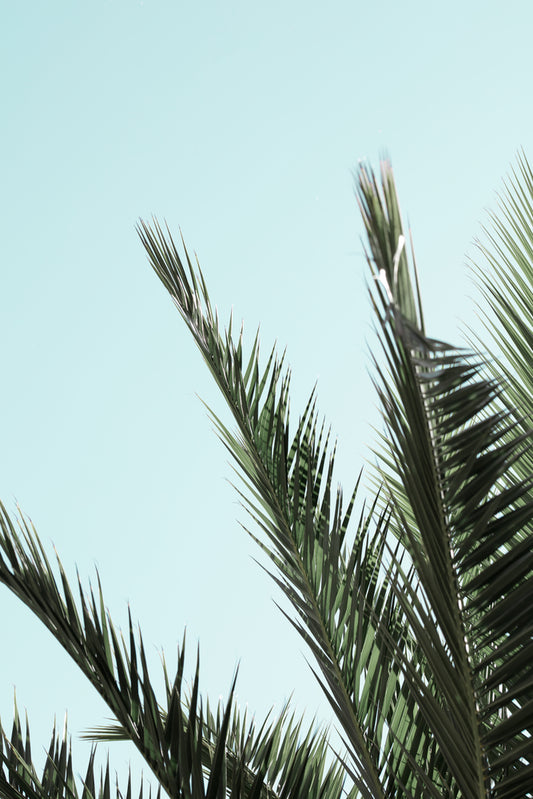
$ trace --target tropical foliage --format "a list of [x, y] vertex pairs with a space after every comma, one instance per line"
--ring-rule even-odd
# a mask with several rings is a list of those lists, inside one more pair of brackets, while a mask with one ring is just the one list
[[[333, 709], [344, 748], [332, 753], [326, 734], [307, 729], [287, 710], [262, 724], [239, 714], [231, 692], [224, 707], [213, 708], [201, 698], [198, 667], [189, 690], [184, 687], [184, 646], [180, 652], [176, 675], [165, 674], [165, 696], [155, 697], [141, 636], [131, 621], [125, 637], [114, 627], [101, 591], [70, 586], [60, 562], [52, 567], [33, 527], [22, 514], [15, 524], [3, 506], [0, 517], [0, 580], [39, 617], [75, 661], [111, 709], [116, 722], [88, 733], [95, 740], [131, 739], [154, 773], [154, 793], [166, 792], [170, 797], [288, 797], [313, 797], [519, 799], [533, 795], [533, 467], [530, 444], [533, 386], [531, 359], [533, 340], [533, 174], [523, 156], [506, 187], [479, 256], [478, 278], [484, 298], [488, 337], [468, 351], [427, 336], [414, 258], [407, 249], [391, 166], [383, 162], [380, 180], [364, 166], [358, 174], [358, 199], [366, 231], [371, 297], [383, 353], [374, 361], [374, 378], [385, 426], [376, 450], [375, 495], [363, 503], [360, 479], [346, 502], [333, 480], [335, 454], [312, 395], [296, 424], [289, 417], [289, 371], [274, 350], [263, 365], [257, 335], [246, 357], [243, 334], [221, 328], [201, 271], [184, 246], [180, 252], [167, 228], [141, 223], [139, 232], [151, 264], [178, 308], [234, 417], [234, 430], [212, 414], [218, 434], [234, 460], [242, 481], [237, 489], [248, 514], [251, 534], [271, 561], [271, 576], [294, 607], [289, 619], [312, 652], [315, 674]], [[54, 731], [42, 777], [33, 765], [30, 744], [16, 712], [11, 737], [2, 731], [0, 797], [12, 798], [133, 796], [132, 784], [112, 785], [109, 767], [98, 777], [91, 757], [82, 786], [76, 784], [67, 737]]]

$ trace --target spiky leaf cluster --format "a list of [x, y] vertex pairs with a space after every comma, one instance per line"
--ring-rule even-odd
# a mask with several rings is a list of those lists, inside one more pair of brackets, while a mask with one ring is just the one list
[[[240, 715], [233, 702], [233, 684], [226, 704], [213, 709], [201, 695], [198, 663], [190, 690], [184, 690], [184, 646], [178, 653], [177, 673], [171, 678], [164, 665], [165, 696], [156, 698], [142, 638], [130, 619], [124, 638], [106, 612], [102, 589], [73, 592], [60, 562], [54, 571], [34, 529], [23, 515], [19, 531], [3, 507], [0, 514], [0, 580], [42, 620], [106, 701], [115, 721], [88, 732], [94, 741], [132, 740], [152, 771], [159, 789], [178, 799], [279, 799], [356, 799], [524, 799], [533, 795], [533, 507], [530, 443], [531, 420], [530, 311], [533, 281], [533, 176], [524, 158], [520, 163], [522, 181], [512, 182], [487, 255], [495, 278], [484, 277], [484, 292], [501, 332], [494, 361], [427, 336], [414, 257], [409, 255], [390, 164], [382, 163], [381, 181], [364, 166], [358, 175], [358, 198], [367, 237], [372, 301], [382, 353], [374, 356], [374, 381], [385, 424], [377, 459], [378, 489], [364, 502], [359, 477], [347, 503], [334, 480], [335, 449], [326, 426], [318, 417], [314, 391], [296, 423], [290, 416], [290, 372], [273, 349], [263, 365], [257, 335], [246, 358], [243, 332], [221, 327], [200, 268], [158, 223], [140, 224], [139, 233], [151, 264], [182, 315], [232, 414], [233, 429], [211, 410], [211, 416], [241, 480], [237, 488], [249, 521], [246, 528], [270, 560], [272, 577], [289, 602], [293, 613], [283, 611], [307, 645], [313, 670], [333, 710], [345, 751], [328, 752], [328, 736], [302, 726], [287, 709], [261, 724]], [[16, 715], [11, 741], [2, 733], [0, 797], [110, 797], [109, 767], [103, 774], [97, 790], [92, 757], [80, 793], [76, 787], [66, 737], [53, 736], [42, 779], [38, 777]]]

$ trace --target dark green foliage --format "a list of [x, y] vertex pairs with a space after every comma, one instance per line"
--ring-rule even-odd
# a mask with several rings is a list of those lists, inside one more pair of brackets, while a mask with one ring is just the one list
[[[235, 430], [231, 430], [212, 412], [213, 421], [242, 481], [237, 489], [253, 526], [249, 533], [272, 561], [272, 577], [292, 604], [290, 620], [313, 654], [313, 670], [333, 709], [346, 750], [328, 756], [328, 737], [303, 729], [287, 712], [257, 728], [233, 707], [233, 689], [226, 704], [213, 712], [200, 695], [198, 665], [190, 692], [183, 689], [184, 649], [179, 653], [176, 675], [170, 680], [165, 668], [165, 697], [155, 698], [141, 636], [130, 623], [126, 642], [117, 632], [105, 608], [101, 589], [74, 597], [60, 563], [58, 580], [33, 529], [21, 515], [19, 534], [3, 507], [0, 519], [0, 579], [33, 610], [62, 644], [108, 704], [116, 721], [89, 734], [95, 740], [131, 739], [153, 771], [158, 787], [170, 796], [209, 799], [217, 797], [363, 797], [367, 799], [522, 799], [533, 795], [533, 500], [530, 442], [532, 407], [530, 298], [533, 294], [533, 177], [525, 159], [520, 160], [521, 179], [511, 184], [488, 256], [492, 270], [483, 276], [484, 293], [497, 321], [493, 359], [427, 337], [413, 256], [408, 256], [391, 166], [382, 164], [381, 186], [366, 168], [359, 173], [359, 201], [368, 240], [372, 301], [384, 357], [374, 359], [375, 384], [385, 424], [377, 459], [378, 491], [364, 504], [359, 479], [347, 503], [334, 482], [335, 451], [311, 397], [296, 425], [290, 422], [289, 372], [273, 350], [262, 368], [257, 335], [248, 358], [244, 358], [243, 334], [221, 329], [200, 269], [160, 226], [141, 223], [139, 231], [151, 264], [178, 308], [233, 415]], [[78, 797], [65, 738], [53, 739], [42, 780], [38, 780], [16, 716], [11, 744], [4, 735], [0, 797]], [[97, 796], [92, 758], [81, 797]], [[110, 795], [109, 767], [99, 781], [98, 797]]]

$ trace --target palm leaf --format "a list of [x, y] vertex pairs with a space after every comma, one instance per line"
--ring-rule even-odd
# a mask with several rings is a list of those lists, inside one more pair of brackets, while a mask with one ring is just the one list
[[[382, 192], [373, 177], [362, 171], [360, 190], [367, 229], [385, 228], [371, 239], [369, 261], [377, 279], [374, 305], [379, 323], [386, 366], [376, 364], [380, 398], [388, 433], [382, 466], [395, 519], [394, 531], [407, 549], [420, 583], [417, 589], [397, 571], [398, 596], [426, 662], [430, 676], [421, 677], [409, 662], [401, 661], [402, 670], [447, 763], [453, 795], [480, 797], [522, 797], [533, 776], [531, 732], [533, 726], [531, 609], [533, 597], [533, 565], [524, 531], [532, 518], [531, 479], [516, 479], [513, 470], [527, 447], [525, 436], [498, 404], [499, 384], [485, 376], [481, 358], [426, 337], [408, 289], [407, 260], [396, 267], [392, 247], [378, 249], [372, 242], [402, 235], [390, 167], [384, 164]], [[518, 600], [525, 612], [516, 613]]]
[[[480, 352], [488, 352], [490, 358], [488, 366], [493, 376], [504, 385], [505, 389], [500, 398], [502, 408], [510, 412], [516, 425], [526, 433], [533, 427], [533, 415], [531, 401], [533, 394], [533, 375], [531, 367], [531, 354], [533, 343], [533, 173], [523, 153], [518, 159], [518, 164], [504, 185], [504, 190], [499, 197], [499, 213], [491, 213], [489, 226], [484, 229], [486, 243], [477, 242], [482, 261], [473, 264], [476, 280], [486, 304], [479, 309], [485, 332], [483, 340], [473, 335], [473, 346]], [[518, 481], [528, 479], [533, 472], [533, 459], [531, 448], [527, 446], [512, 467]], [[533, 530], [530, 526], [524, 533], [524, 538], [533, 535]]]
[[198, 662], [189, 698], [185, 693], [184, 672], [185, 647], [179, 650], [177, 672], [171, 680], [164, 670], [166, 688], [164, 700], [159, 702], [152, 687], [141, 632], [136, 636], [130, 615], [127, 639], [118, 632], [106, 610], [101, 585], [96, 596], [91, 589], [86, 597], [78, 578], [79, 598], [77, 602], [58, 558], [59, 584], [36, 532], [25, 517], [20, 517], [21, 534], [17, 531], [4, 508], [0, 505], [0, 580], [36, 614], [71, 656], [109, 706], [116, 720], [111, 729], [96, 730], [95, 739], [127, 738], [134, 743], [164, 789], [170, 796], [209, 799], [214, 796], [299, 799], [305, 797], [339, 798], [343, 793], [344, 774], [338, 764], [332, 765], [325, 735], [310, 730], [299, 739], [302, 724], [290, 723], [286, 709], [277, 720], [258, 729], [242, 720], [233, 705], [233, 684], [226, 706], [215, 715], [204, 708], [200, 694]]
[[264, 369], [260, 369], [258, 336], [254, 341], [248, 361], [244, 360], [242, 331], [234, 342], [230, 325], [226, 332], [221, 331], [199, 266], [193, 267], [186, 249], [181, 257], [169, 231], [142, 223], [139, 231], [151, 263], [186, 322], [238, 425], [234, 434], [211, 412], [220, 438], [236, 462], [245, 487], [239, 493], [262, 538], [252, 535], [275, 564], [274, 579], [290, 600], [298, 615], [291, 621], [307, 643], [318, 664], [316, 674], [336, 714], [352, 759], [350, 773], [357, 788], [364, 797], [385, 797], [385, 785], [389, 786], [387, 795], [438, 796], [443, 774], [429, 789], [426, 772], [408, 753], [414, 739], [438, 776], [440, 762], [429, 739], [424, 719], [416, 711], [416, 705], [403, 689], [403, 679], [390, 651], [392, 646], [410, 653], [414, 648], [395, 592], [390, 587], [385, 561], [388, 513], [377, 513], [374, 502], [368, 512], [362, 511], [351, 542], [346, 533], [356, 498], [357, 487], [344, 511], [342, 492], [333, 488], [334, 451], [329, 451], [329, 433], [318, 420], [312, 395], [293, 433], [290, 428], [289, 409], [290, 374], [272, 351]]
[[[151, 263], [176, 304], [232, 412], [237, 428], [233, 432], [211, 411], [217, 432], [234, 460], [243, 484], [237, 489], [255, 528], [250, 533], [273, 563], [272, 576], [293, 605], [290, 619], [313, 655], [313, 670], [335, 713], [347, 752], [331, 767], [326, 735], [304, 727], [286, 711], [260, 725], [241, 717], [233, 704], [233, 684], [227, 703], [213, 710], [201, 697], [198, 664], [189, 694], [184, 690], [184, 647], [179, 651], [176, 676], [165, 675], [165, 697], [158, 701], [152, 686], [141, 633], [136, 634], [130, 617], [126, 639], [113, 627], [100, 587], [75, 597], [59, 560], [57, 578], [35, 531], [22, 515], [19, 534], [4, 508], [0, 505], [0, 580], [33, 610], [76, 662], [112, 710], [114, 721], [89, 733], [96, 740], [131, 739], [169, 796], [202, 799], [221, 797], [319, 797], [418, 798], [519, 799], [533, 795], [533, 638], [532, 463], [529, 447], [531, 423], [531, 256], [533, 252], [533, 175], [524, 158], [503, 202], [504, 223], [494, 218], [493, 253], [485, 251], [497, 279], [484, 279], [484, 293], [501, 329], [494, 362], [426, 336], [414, 256], [408, 257], [392, 170], [384, 162], [380, 181], [365, 167], [359, 173], [359, 195], [375, 286], [372, 296], [384, 358], [375, 357], [376, 384], [386, 426], [377, 470], [384, 487], [355, 515], [359, 480], [345, 507], [342, 491], [333, 484], [335, 452], [312, 395], [297, 424], [291, 426], [289, 408], [290, 373], [273, 350], [262, 367], [257, 335], [245, 359], [242, 333], [221, 329], [199, 266], [193, 266], [185, 247], [183, 260], [168, 231], [141, 223], [139, 231]], [[66, 739], [53, 736], [43, 779], [38, 778], [16, 713], [11, 741], [1, 732], [0, 793], [10, 799], [78, 796]], [[92, 757], [82, 796], [97, 796]], [[110, 797], [109, 766], [101, 778], [98, 796]], [[346, 774], [354, 784], [344, 789]]]

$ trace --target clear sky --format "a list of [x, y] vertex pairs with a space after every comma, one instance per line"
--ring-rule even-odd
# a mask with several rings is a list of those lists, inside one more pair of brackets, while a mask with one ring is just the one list
[[[279, 707], [293, 690], [295, 708], [329, 718], [298, 641], [274, 605], [275, 588], [250, 557], [259, 554], [236, 520], [245, 518], [226, 479], [232, 473], [196, 393], [221, 414], [224, 407], [182, 322], [148, 265], [134, 229], [138, 217], [164, 217], [198, 255], [220, 315], [244, 318], [250, 338], [260, 322], [264, 349], [277, 339], [293, 369], [293, 413], [297, 415], [316, 379], [320, 406], [339, 438], [339, 477], [348, 491], [368, 453], [378, 419], [368, 371], [370, 347], [375, 346], [365, 285], [366, 272], [352, 174], [361, 158], [376, 165], [385, 150], [392, 158], [404, 213], [412, 227], [430, 334], [462, 343], [457, 319], [476, 325], [466, 257], [519, 147], [533, 158], [533, 107], [531, 101], [531, 2], [480, 0], [433, 2], [273, 0], [267, 3], [164, 0], [38, 0], [3, 4], [0, 54], [2, 75], [0, 333], [2, 388], [0, 395], [0, 497], [12, 511], [16, 500], [31, 517], [50, 552], [54, 543], [70, 576], [92, 577], [97, 564], [114, 621], [123, 626], [129, 600], [157, 668], [161, 646], [170, 662], [186, 626], [191, 652], [201, 641], [202, 681], [212, 700], [226, 694], [239, 659], [238, 699], [262, 715], [273, 703]], [[107, 711], [49, 634], [3, 588], [0, 592], [0, 715], [9, 729], [14, 685], [20, 706], [28, 708], [36, 752], [47, 743], [55, 713], [60, 720], [67, 708], [73, 734], [100, 723]], [[130, 754], [123, 747], [111, 761], [119, 771]], [[83, 769], [86, 747], [76, 744], [77, 768]]]

